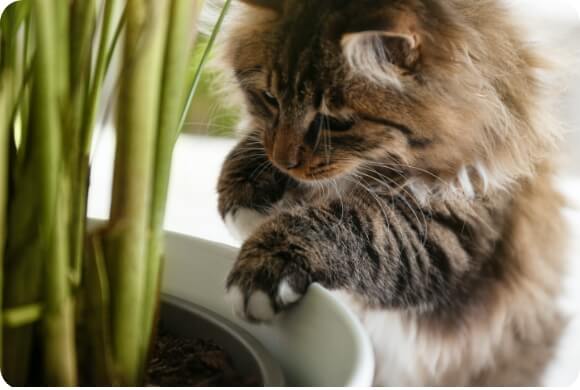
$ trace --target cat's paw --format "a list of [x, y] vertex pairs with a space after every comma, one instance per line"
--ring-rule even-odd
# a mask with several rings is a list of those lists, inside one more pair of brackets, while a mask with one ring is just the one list
[[246, 240], [264, 221], [268, 216], [255, 210], [247, 208], [237, 208], [227, 213], [224, 219], [227, 229], [234, 238], [242, 242]]
[[255, 258], [241, 258], [236, 264], [230, 274], [227, 282], [228, 298], [233, 307], [234, 313], [241, 318], [254, 323], [271, 321], [277, 313], [291, 306], [300, 300], [306, 291], [310, 281], [309, 275], [294, 263], [273, 257], [266, 259], [258, 257]]

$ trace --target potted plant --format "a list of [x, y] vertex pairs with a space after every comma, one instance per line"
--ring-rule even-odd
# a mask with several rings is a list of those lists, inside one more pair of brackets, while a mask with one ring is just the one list
[[[2, 223], [3, 289], [2, 374], [12, 384], [75, 385], [79, 384], [136, 385], [145, 383], [146, 364], [152, 352], [151, 343], [156, 327], [164, 236], [162, 228], [173, 147], [194, 92], [205, 56], [191, 80], [188, 71], [193, 40], [191, 33], [201, 6], [201, 1], [179, 0], [159, 2], [150, 0], [106, 1], [88, 0], [31, 0], [14, 4], [2, 18], [2, 185]], [[115, 50], [121, 57], [118, 97], [115, 105], [117, 140], [111, 214], [107, 222], [94, 231], [87, 230], [86, 213], [90, 152], [103, 87]], [[199, 333], [216, 319], [207, 313], [178, 310], [180, 306], [166, 304], [161, 311], [167, 316], [187, 316], [204, 323]], [[222, 324], [222, 330], [237, 330]]]
[[[288, 343], [303, 326], [300, 321], [316, 307], [333, 301], [321, 288], [283, 322], [264, 331], [234, 322], [220, 302], [221, 281], [236, 252], [170, 233], [166, 246], [163, 225], [173, 148], [192, 101], [205, 62], [231, 0], [226, 0], [201, 60], [191, 78], [189, 71], [193, 41], [192, 33], [203, 2], [190, 0], [21, 0], [5, 12], [0, 23], [0, 272], [2, 297], [0, 349], [2, 356], [0, 370], [4, 378], [13, 385], [141, 385], [146, 383], [147, 368], [163, 366], [164, 356], [154, 356], [162, 346], [155, 346], [158, 318], [172, 337], [211, 337], [220, 341], [246, 375], [261, 375], [261, 384], [282, 385], [280, 369], [269, 354], [273, 353], [289, 372], [298, 370], [296, 356], [275, 351], [270, 340], [275, 337]], [[90, 223], [86, 217], [91, 151], [98, 113], [111, 103], [103, 99], [104, 82], [113, 77], [116, 144], [110, 217], [101, 224]], [[346, 328], [356, 326], [343, 307], [331, 306], [325, 311]], [[196, 252], [207, 260], [224, 259], [212, 272], [207, 262], [187, 263]], [[369, 361], [360, 362], [367, 372], [361, 378], [358, 371], [349, 377], [354, 385], [368, 382]], [[353, 348], [355, 357], [369, 355], [368, 343], [361, 341]], [[118, 77], [110, 65], [115, 55], [121, 57]], [[265, 349], [247, 331], [269, 346]], [[196, 289], [211, 280], [211, 288]], [[160, 290], [167, 294], [160, 307]], [[184, 345], [181, 339], [165, 344]], [[311, 322], [321, 326], [322, 316]], [[333, 372], [322, 366], [319, 373]], [[162, 274], [164, 259], [168, 266]]]

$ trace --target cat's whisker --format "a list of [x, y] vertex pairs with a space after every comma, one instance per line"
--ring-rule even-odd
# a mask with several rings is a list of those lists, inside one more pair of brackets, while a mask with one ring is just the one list
[[256, 178], [260, 176], [269, 168], [273, 167], [269, 160], [266, 160], [264, 165], [262, 169], [256, 174]]
[[337, 181], [336, 179], [331, 179], [331, 183], [333, 184], [338, 198], [341, 205], [341, 215], [340, 222], [342, 222], [344, 217], [344, 204], [341, 193], [340, 192]]
[[411, 169], [425, 174], [433, 178], [443, 184], [447, 184], [449, 183], [439, 176], [425, 169], [418, 167], [412, 165], [407, 163], [382, 163], [368, 160], [367, 163], [387, 168], [395, 167]]
[[250, 150], [244, 150], [244, 153], [248, 153], [246, 154], [236, 154], [230, 157], [229, 160], [236, 162], [242, 160], [254, 161], [255, 160], [262, 160], [267, 159], [267, 158], [266, 154], [259, 150], [252, 151]]
[[[362, 172], [360, 172], [362, 175], [377, 182], [382, 185], [390, 189], [392, 188], [389, 184], [384, 181], [371, 175], [375, 173], [392, 184], [398, 185], [397, 186], [394, 191], [401, 191], [408, 196], [397, 197], [404, 202], [411, 212], [416, 220], [419, 226], [423, 225], [423, 245], [426, 239], [427, 222], [427, 218], [424, 213], [422, 208], [416, 206], [419, 206], [416, 199], [413, 194], [408, 191], [405, 187], [405, 183], [401, 184], [397, 183], [392, 179], [382, 175], [379, 173], [373, 170], [368, 171], [368, 168], [363, 168], [372, 174], [370, 175]], [[415, 207], [412, 206], [407, 199], [409, 196], [415, 203]], [[417, 209], [421, 215], [421, 220], [415, 210]]]
[[[390, 229], [390, 219], [384, 207], [383, 203], [373, 191], [363, 184], [359, 177], [358, 172], [355, 172], [349, 177], [344, 178], [357, 186], [358, 186], [364, 190], [365, 192], [371, 196], [380, 210], [387, 225], [387, 229]], [[352, 178], [352, 180], [349, 179]]]
[[265, 161], [258, 165], [250, 175], [251, 180], [252, 179], [255, 179], [259, 177], [265, 169], [267, 169], [271, 164], [269, 160], [265, 160]]
[[255, 151], [260, 152], [261, 155], [266, 156], [266, 154], [263, 148], [255, 147], [250, 147], [246, 148], [240, 148], [239, 150], [244, 152], [248, 152]]
[[209, 122], [210, 121], [187, 121], [183, 124], [186, 126], [203, 126], [205, 127], [209, 125], [212, 127], [224, 130], [231, 130], [232, 126], [221, 125]]
[[[374, 199], [382, 214], [388, 230], [392, 229], [391, 228], [391, 219], [386, 210], [386, 208], [381, 199], [379, 196], [366, 186], [362, 184], [362, 180], [358, 180], [360, 186]], [[398, 256], [402, 255], [401, 254], [399, 249], [399, 251], [397, 255]], [[357, 177], [359, 175], [358, 171], [357, 173]]]

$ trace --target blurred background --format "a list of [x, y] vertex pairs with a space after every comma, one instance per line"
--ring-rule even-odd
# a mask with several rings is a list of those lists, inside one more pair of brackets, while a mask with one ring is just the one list
[[[233, 130], [239, 118], [239, 113], [236, 109], [226, 105], [222, 97], [218, 96], [217, 91], [219, 87], [214, 71], [209, 66], [204, 69], [202, 77], [195, 96], [193, 102], [184, 130], [185, 134], [201, 135], [217, 137], [235, 137]], [[192, 62], [191, 71], [193, 73], [207, 45], [208, 40], [205, 34], [198, 39], [195, 50], [195, 54]]]

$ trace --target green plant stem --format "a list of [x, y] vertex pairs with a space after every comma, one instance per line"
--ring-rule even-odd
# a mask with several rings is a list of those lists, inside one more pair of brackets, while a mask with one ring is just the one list
[[70, 151], [67, 155], [67, 174], [72, 178], [71, 183], [71, 220], [70, 227], [71, 283], [75, 288], [80, 284], [81, 268], [83, 253], [83, 245], [85, 232], [86, 202], [88, 191], [88, 161], [84, 161], [81, 140], [84, 122], [84, 114], [90, 85], [92, 50], [96, 16], [96, 7], [95, 0], [73, 0], [71, 4], [70, 61], [71, 61], [70, 86], [71, 113], [68, 123], [68, 138], [64, 149]]
[[[38, 144], [29, 145], [33, 152], [26, 157], [17, 154], [12, 131], [14, 123], [10, 123], [9, 146], [9, 153], [1, 155], [8, 158], [10, 168], [8, 202], [6, 224], [5, 256], [3, 265], [3, 308], [18, 307], [39, 301], [40, 295], [40, 280], [42, 260], [42, 245], [38, 228], [38, 216], [40, 208], [40, 201], [36, 195], [38, 191], [36, 179], [38, 175], [35, 163], [38, 159]], [[25, 326], [15, 329], [3, 327], [2, 374], [10, 384], [23, 386], [27, 383], [31, 358], [31, 351], [33, 340], [33, 326]], [[30, 17], [28, 12], [12, 19], [5, 13], [0, 22], [3, 35], [2, 41], [9, 40], [13, 43], [18, 42], [14, 38], [22, 23], [26, 23], [25, 36], [29, 30]], [[8, 46], [2, 45], [2, 67], [13, 65], [13, 59], [19, 55], [19, 47], [15, 43], [8, 52]], [[28, 2], [19, 2], [11, 5], [13, 12], [17, 12], [17, 7], [24, 6], [28, 9]], [[6, 32], [5, 27], [11, 25], [12, 32]], [[20, 85], [13, 85], [12, 90], [19, 89]], [[0, 120], [8, 120], [10, 114]]]
[[[68, 38], [70, 42], [70, 72], [69, 77], [73, 102], [79, 101], [83, 103], [88, 92], [91, 72], [91, 65], [93, 41], [96, 27], [96, 7], [95, 0], [71, 0], [71, 24]], [[79, 107], [75, 107], [75, 115], [78, 115], [75, 121], [76, 126], [80, 126], [83, 112], [82, 110], [83, 106], [79, 103]], [[77, 95], [81, 95], [77, 99]]]
[[[87, 200], [89, 188], [89, 159], [91, 144], [96, 123], [96, 118], [102, 86], [104, 82], [107, 71], [106, 61], [108, 52], [114, 52], [116, 41], [109, 47], [110, 36], [114, 21], [115, 0], [104, 0], [103, 18], [94, 74], [90, 71], [91, 62], [89, 57], [88, 68], [84, 75], [84, 85], [86, 89], [82, 95], [78, 95], [76, 99], [84, 99], [81, 109], [82, 114], [78, 131], [78, 141], [74, 146], [77, 152], [72, 154], [75, 160], [74, 164], [77, 168], [73, 175], [75, 188], [73, 193], [78, 194], [75, 198], [76, 202], [73, 208], [71, 230], [73, 235], [71, 280], [73, 286], [79, 286], [81, 282], [83, 252], [83, 246], [86, 230], [86, 222]], [[77, 5], [81, 7], [89, 7], [94, 10], [95, 5], [94, 0], [82, 3], [87, 0], [78, 0]], [[86, 37], [80, 42], [86, 42]], [[91, 13], [90, 17], [95, 17]], [[72, 37], [75, 42], [76, 37]]]
[[107, 61], [108, 53], [114, 51], [114, 46], [109, 47], [111, 40], [111, 33], [114, 21], [114, 13], [116, 0], [105, 0], [102, 28], [99, 44], [94, 74], [90, 84], [88, 100], [86, 107], [82, 129], [81, 147], [84, 155], [88, 155], [90, 151], [93, 130], [95, 123], [99, 100], [103, 83], [107, 69]]
[[192, 24], [201, 8], [203, 1], [179, 0], [172, 0], [171, 5], [164, 64], [160, 112], [156, 148], [150, 228], [151, 236], [148, 254], [144, 321], [145, 339], [149, 340], [153, 331], [155, 312], [157, 307], [159, 282], [163, 249], [163, 227], [170, 176], [172, 158], [180, 116], [186, 90], [183, 82], [187, 77], [187, 70], [193, 39], [191, 32]]
[[111, 286], [112, 326], [113, 351], [120, 385], [136, 385], [141, 383], [147, 340], [143, 339], [143, 307], [147, 266], [151, 193], [160, 92], [168, 7], [166, 1], [148, 0], [129, 0], [127, 4], [125, 46], [118, 113], [116, 156], [110, 220], [105, 244], [108, 263], [112, 270]]
[[[8, 192], [9, 137], [10, 125], [9, 121], [12, 101], [11, 95], [13, 87], [10, 82], [11, 80], [7, 73], [0, 76], [0, 270], [4, 270], [4, 259], [6, 234], [5, 230], [6, 224], [6, 211]], [[3, 324], [3, 312], [2, 314], [3, 302], [2, 297], [4, 272], [0, 272], [0, 325]], [[0, 328], [0, 370], [3, 366], [2, 362], [3, 340], [2, 330]]]
[[73, 265], [71, 273], [71, 281], [74, 286], [80, 285], [82, 272], [81, 268], [83, 255], [82, 250], [82, 245], [86, 231], [85, 220], [86, 215], [89, 180], [90, 150], [96, 123], [96, 118], [102, 89], [110, 63], [116, 48], [118, 40], [124, 25], [125, 14], [124, 10], [119, 19], [112, 40], [109, 34], [115, 19], [115, 5], [119, 3], [112, 0], [105, 0], [104, 13], [95, 69], [92, 79], [87, 76], [87, 94], [84, 106], [83, 118], [80, 130], [80, 141], [79, 152], [76, 156], [76, 164], [81, 168], [76, 176], [77, 189], [72, 193], [79, 193], [78, 204], [74, 207], [72, 223], [75, 246], [73, 253]]
[[190, 86], [189, 89], [186, 101], [181, 112], [180, 118], [176, 133], [176, 137], [184, 125], [194, 97], [202, 75], [203, 68], [207, 61], [212, 48], [223, 23], [226, 15], [230, 7], [232, 0], [226, 0], [216, 23], [213, 29], [197, 68]]
[[74, 319], [68, 281], [68, 269], [69, 265], [67, 236], [68, 208], [67, 190], [70, 183], [62, 177], [61, 145], [62, 127], [60, 121], [59, 103], [68, 81], [61, 72], [67, 71], [67, 65], [60, 69], [61, 61], [57, 56], [62, 54], [59, 38], [63, 32], [55, 25], [56, 19], [66, 23], [66, 12], [61, 9], [67, 7], [67, 2], [36, 0], [33, 4], [33, 15], [36, 21], [37, 42], [36, 81], [39, 87], [34, 99], [37, 110], [35, 114], [35, 141], [39, 143], [38, 153], [39, 167], [38, 187], [42, 197], [39, 224], [44, 231], [43, 244], [45, 251], [45, 265], [43, 330], [44, 378], [47, 385], [73, 386], [77, 384], [74, 327]]
[[110, 290], [102, 241], [98, 232], [89, 236], [87, 240], [85, 275], [83, 279], [83, 295], [84, 309], [86, 314], [85, 319], [86, 338], [84, 342], [85, 352], [82, 357], [90, 368], [87, 370], [85, 379], [88, 384], [95, 386], [114, 386], [118, 385], [115, 378], [110, 328]]
[[[22, 96], [19, 100], [18, 118], [20, 121], [20, 137], [21, 145], [26, 145], [27, 132], [29, 124], [29, 117], [30, 89], [31, 91], [29, 80], [32, 72], [33, 58], [31, 54], [31, 50], [33, 35], [31, 32], [31, 16], [29, 11], [26, 19], [24, 33], [24, 37], [22, 53], [23, 61], [26, 65], [27, 72], [24, 78], [24, 84], [22, 87]], [[26, 155], [25, 150], [21, 155]]]
[[105, 64], [105, 69], [108, 70], [112, 61], [118, 41], [124, 28], [125, 24], [125, 20], [126, 14], [125, 9], [121, 15], [114, 33], [113, 36], [110, 47], [107, 54]]
[[[80, 286], [82, 272], [81, 268], [83, 255], [82, 250], [84, 237], [86, 232], [86, 215], [89, 180], [90, 150], [96, 123], [96, 118], [103, 84], [124, 23], [124, 12], [117, 24], [115, 32], [111, 41], [111, 31], [115, 22], [115, 14], [116, 6], [120, 2], [113, 0], [105, 0], [103, 14], [102, 25], [94, 73], [91, 79], [90, 64], [88, 74], [86, 78], [86, 90], [83, 113], [79, 131], [80, 141], [76, 146], [79, 152], [75, 154], [76, 164], [80, 168], [74, 177], [77, 177], [74, 182], [76, 187], [73, 193], [78, 194], [72, 217], [73, 251], [73, 263], [71, 273], [71, 281], [74, 286]], [[94, 0], [90, 0], [91, 6], [94, 6]]]
[[[61, 99], [68, 99], [67, 93], [70, 89], [70, 75], [72, 72], [70, 60], [70, 41], [69, 37], [70, 19], [70, 0], [51, 0], [54, 20], [51, 21], [54, 31], [56, 44], [53, 47], [58, 65], [58, 71], [55, 72], [57, 85], [57, 91], [61, 94]], [[61, 118], [66, 116], [65, 111], [69, 111], [70, 107], [66, 110], [61, 107], [59, 110]], [[68, 129], [65, 128], [62, 130], [64, 135]]]

